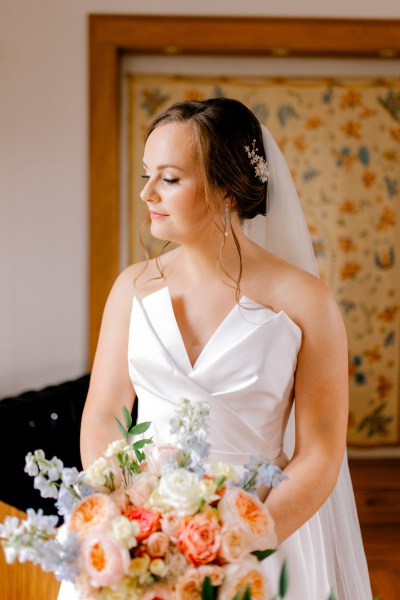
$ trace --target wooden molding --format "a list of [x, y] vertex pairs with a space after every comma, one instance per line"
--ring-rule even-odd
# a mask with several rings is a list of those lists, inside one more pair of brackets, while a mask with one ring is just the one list
[[89, 15], [89, 68], [90, 90], [89, 95], [90, 229], [89, 353], [91, 366], [94, 356], [104, 305], [111, 286], [119, 271], [120, 212], [119, 207], [119, 174], [120, 170], [119, 143], [120, 113], [119, 75], [122, 56], [127, 53], [160, 55], [177, 54], [212, 56], [232, 55], [246, 56], [368, 57], [400, 55], [400, 21], [389, 20], [214, 17]]

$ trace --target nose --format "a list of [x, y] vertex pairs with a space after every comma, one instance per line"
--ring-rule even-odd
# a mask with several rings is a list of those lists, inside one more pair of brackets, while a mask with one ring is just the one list
[[156, 203], [160, 202], [160, 199], [158, 194], [155, 189], [154, 185], [152, 184], [150, 179], [148, 179], [145, 185], [142, 190], [141, 189], [140, 196], [141, 200], [147, 203]]

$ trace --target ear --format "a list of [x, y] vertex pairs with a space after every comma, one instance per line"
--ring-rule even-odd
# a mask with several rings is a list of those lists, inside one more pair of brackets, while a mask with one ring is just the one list
[[226, 191], [224, 195], [224, 200], [230, 200], [231, 204], [231, 210], [232, 210], [236, 209], [237, 205], [237, 202], [235, 197], [228, 191]]

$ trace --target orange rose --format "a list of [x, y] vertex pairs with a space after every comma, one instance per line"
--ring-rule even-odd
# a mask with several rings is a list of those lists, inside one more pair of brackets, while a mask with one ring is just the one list
[[137, 541], [141, 541], [149, 537], [151, 534], [159, 529], [161, 515], [157, 512], [147, 509], [143, 508], [129, 507], [124, 512], [125, 516], [132, 521], [137, 521], [140, 527], [140, 533], [136, 537]]
[[204, 512], [184, 521], [183, 528], [179, 536], [178, 543], [178, 548], [185, 556], [191, 564], [195, 566], [211, 562], [216, 558], [218, 550], [220, 546], [220, 528], [217, 520], [211, 512]]
[[218, 506], [219, 513], [225, 527], [239, 527], [243, 529], [246, 535], [251, 551], [256, 550], [262, 550], [275, 548], [277, 544], [274, 522], [265, 504], [261, 502], [258, 498], [239, 488], [229, 488], [221, 500]]

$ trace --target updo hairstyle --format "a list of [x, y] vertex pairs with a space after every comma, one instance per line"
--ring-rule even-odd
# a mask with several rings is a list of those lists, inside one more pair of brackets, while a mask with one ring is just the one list
[[266, 199], [267, 183], [263, 183], [256, 175], [245, 148], [247, 145], [251, 150], [254, 144], [257, 154], [265, 158], [261, 127], [257, 119], [249, 109], [237, 100], [225, 98], [213, 98], [202, 101], [184, 101], [175, 103], [159, 115], [150, 125], [146, 140], [154, 129], [162, 125], [175, 122], [188, 123], [192, 128], [194, 136], [193, 142], [205, 183], [206, 199], [210, 209], [216, 215], [221, 213], [222, 206], [217, 205], [216, 195], [211, 192], [217, 188], [223, 189], [232, 201], [232, 210], [236, 210], [240, 220], [251, 219], [260, 214], [266, 214]]

